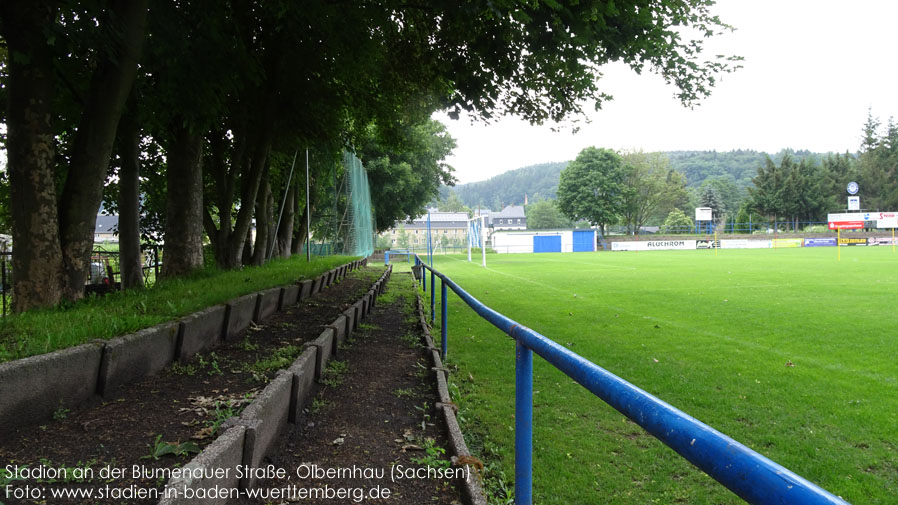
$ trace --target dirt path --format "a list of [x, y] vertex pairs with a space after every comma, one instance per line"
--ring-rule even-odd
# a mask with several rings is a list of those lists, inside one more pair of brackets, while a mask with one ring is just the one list
[[433, 376], [414, 310], [414, 288], [409, 274], [394, 274], [374, 309], [354, 335], [352, 340], [333, 361], [317, 395], [292, 430], [283, 436], [276, 452], [267, 459], [268, 464], [291, 471], [288, 478], [262, 480], [259, 489], [288, 493], [288, 496], [242, 500], [240, 504], [297, 503], [311, 504], [360, 503], [411, 504], [462, 504], [459, 487], [465, 470], [452, 468], [443, 448], [446, 444], [446, 431], [435, 405], [437, 401]]

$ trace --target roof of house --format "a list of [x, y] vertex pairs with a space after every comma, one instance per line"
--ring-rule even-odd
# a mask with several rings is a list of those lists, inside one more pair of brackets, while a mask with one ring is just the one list
[[510, 205], [503, 208], [500, 212], [491, 214], [490, 216], [492, 219], [513, 218], [526, 218], [524, 207], [517, 205]]
[[118, 231], [119, 216], [115, 215], [97, 215], [95, 231], [96, 234], [107, 233], [111, 234]]

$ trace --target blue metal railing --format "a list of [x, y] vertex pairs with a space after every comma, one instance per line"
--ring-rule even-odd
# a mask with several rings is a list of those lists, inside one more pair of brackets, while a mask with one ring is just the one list
[[[515, 437], [515, 504], [532, 505], [532, 409], [533, 401], [532, 356], [534, 352], [664, 443], [693, 464], [750, 504], [765, 505], [849, 505], [847, 502], [749, 448], [611, 373], [533, 330], [521, 325], [477, 300], [445, 275], [422, 262], [415, 255], [415, 268], [429, 270], [431, 274], [431, 316], [434, 312], [434, 277], [441, 279], [441, 318], [442, 356], [447, 356], [447, 286], [480, 316], [513, 338], [516, 344]], [[419, 270], [418, 280], [424, 280], [423, 270]]]

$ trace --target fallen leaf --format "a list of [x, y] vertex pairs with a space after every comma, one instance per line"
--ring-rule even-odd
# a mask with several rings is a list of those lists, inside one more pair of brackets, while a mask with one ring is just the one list
[[200, 440], [205, 439], [210, 437], [214, 434], [214, 430], [212, 426], [208, 426], [200, 430], [195, 433], [190, 437], [193, 439]]

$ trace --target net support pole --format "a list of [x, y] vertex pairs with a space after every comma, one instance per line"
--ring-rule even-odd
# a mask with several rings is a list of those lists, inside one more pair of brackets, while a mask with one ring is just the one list
[[288, 192], [289, 192], [289, 187], [292, 180], [292, 176], [295, 166], [296, 159], [298, 154], [298, 150], [295, 152], [289, 175], [287, 180], [278, 218], [268, 253], [267, 261], [270, 261], [274, 251], [274, 246], [276, 242], [283, 214]]
[[311, 261], [310, 227], [310, 190], [309, 167], [309, 153], [307, 147], [306, 152], [306, 206], [307, 224], [306, 247], [307, 262]]

